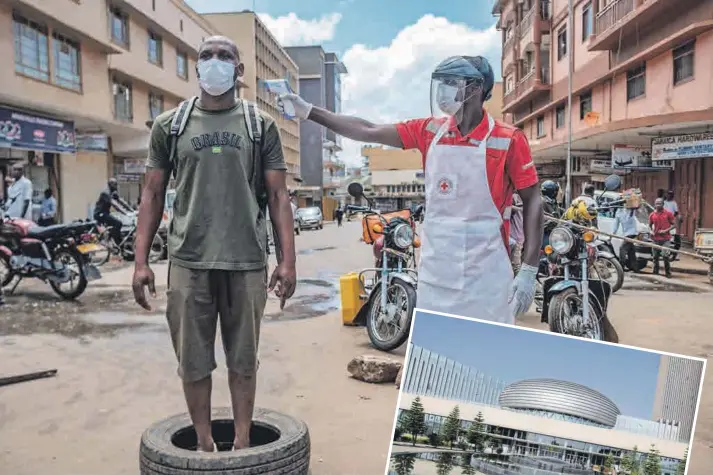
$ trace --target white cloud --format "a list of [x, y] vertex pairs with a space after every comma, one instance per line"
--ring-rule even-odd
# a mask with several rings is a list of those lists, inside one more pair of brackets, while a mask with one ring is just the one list
[[313, 19], [305, 20], [300, 18], [294, 13], [290, 13], [286, 15], [274, 18], [269, 15], [260, 13], [258, 15], [278, 41], [284, 46], [309, 45], [318, 44], [332, 40], [334, 37], [336, 28], [342, 18], [341, 13], [333, 13], [324, 15], [318, 19]]
[[[500, 35], [494, 26], [486, 30], [475, 30], [463, 24], [452, 23], [445, 18], [426, 15], [416, 23], [401, 30], [388, 46], [372, 49], [356, 44], [346, 51], [342, 59], [350, 73], [343, 78], [342, 109], [345, 114], [354, 115], [378, 123], [392, 123], [411, 118], [424, 117], [429, 114], [430, 74], [437, 64], [448, 56], [459, 55], [481, 55], [489, 59], [499, 78], [501, 51]], [[344, 139], [340, 158], [351, 165], [360, 164], [360, 149], [363, 144]]]

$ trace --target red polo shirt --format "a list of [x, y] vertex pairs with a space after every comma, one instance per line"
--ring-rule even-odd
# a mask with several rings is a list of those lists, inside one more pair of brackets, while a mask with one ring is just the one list
[[[496, 120], [490, 138], [510, 138], [510, 144], [506, 151], [487, 148], [486, 173], [493, 202], [502, 215], [507, 207], [511, 206], [513, 192], [533, 186], [538, 183], [538, 177], [526, 136], [521, 130], [509, 124]], [[430, 118], [409, 120], [395, 125], [405, 149], [418, 149], [422, 155], [422, 165], [424, 169], [427, 158], [427, 152], [444, 119]], [[454, 123], [439, 141], [441, 145], [475, 146], [470, 140], [483, 141], [488, 131], [488, 114], [484, 111], [482, 122], [464, 137]], [[506, 249], [509, 249], [509, 221], [505, 221], [502, 233]]]
[[663, 208], [661, 211], [655, 211], [650, 214], [649, 221], [652, 227], [652, 236], [655, 241], [668, 241], [672, 238], [670, 232], [663, 234], [656, 234], [657, 231], [669, 228], [675, 223], [675, 218], [673, 213]]

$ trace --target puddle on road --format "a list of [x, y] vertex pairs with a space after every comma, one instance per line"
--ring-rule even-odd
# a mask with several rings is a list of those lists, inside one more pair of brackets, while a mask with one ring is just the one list
[[287, 302], [284, 309], [265, 314], [265, 320], [272, 321], [299, 320], [323, 316], [340, 308], [340, 297], [338, 287], [338, 276], [331, 274], [323, 274], [316, 278], [298, 279], [295, 295]]
[[7, 296], [7, 304], [0, 308], [0, 336], [15, 335], [54, 334], [72, 338], [80, 338], [86, 336], [96, 336], [113, 337], [126, 330], [145, 329], [164, 320], [156, 320], [158, 315], [163, 315], [163, 311], [159, 307], [148, 315], [135, 305], [131, 291], [125, 291], [105, 291], [95, 292], [77, 301], [63, 301], [49, 292], [26, 291], [12, 296]]
[[310, 248], [298, 251], [297, 255], [309, 255], [314, 253], [315, 252], [331, 250], [338, 249], [334, 246], [326, 246], [322, 247]]

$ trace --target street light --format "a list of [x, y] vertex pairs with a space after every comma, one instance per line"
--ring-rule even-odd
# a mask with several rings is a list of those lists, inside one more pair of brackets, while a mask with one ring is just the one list
[[566, 163], [566, 177], [565, 200], [567, 204], [571, 203], [572, 197], [571, 181], [572, 177], [572, 113], [572, 95], [574, 67], [574, 57], [573, 53], [574, 43], [573, 20], [574, 15], [573, 0], [568, 0], [568, 23], [567, 28], [568, 70], [568, 141]]

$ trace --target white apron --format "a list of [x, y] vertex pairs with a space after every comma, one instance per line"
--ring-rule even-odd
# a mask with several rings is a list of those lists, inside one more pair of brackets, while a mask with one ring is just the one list
[[493, 202], [486, 172], [486, 145], [495, 125], [494, 120], [488, 115], [488, 132], [479, 146], [443, 145], [437, 144], [449, 128], [450, 120], [441, 127], [428, 150], [426, 158], [425, 177], [426, 212], [422, 232], [423, 245], [421, 251], [417, 300], [418, 308], [514, 325], [514, 318], [508, 302], [513, 276], [511, 264], [501, 233], [504, 219], [509, 219], [509, 211], [503, 218]]

